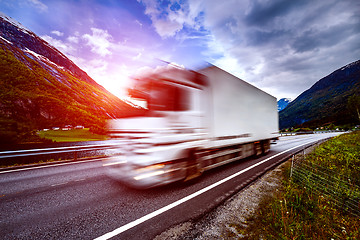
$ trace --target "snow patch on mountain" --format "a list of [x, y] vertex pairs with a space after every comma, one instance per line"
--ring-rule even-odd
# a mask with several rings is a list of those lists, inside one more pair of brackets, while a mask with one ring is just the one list
[[0, 39], [1, 39], [8, 43], [9, 44], [13, 44], [13, 43], [9, 41], [1, 36], [0, 35]]
[[31, 54], [35, 57], [42, 61], [50, 64], [54, 66], [55, 66], [60, 69], [64, 70], [66, 69], [62, 66], [59, 66], [59, 65], [53, 62], [47, 58], [42, 55], [39, 54], [26, 48], [25, 50], [24, 48], [24, 52], [30, 53]]
[[353, 62], [341, 68], [342, 71], [355, 65], [359, 64], [360, 60]]
[[1, 12], [0, 13], [0, 18], [2, 18], [6, 21], [17, 27], [18, 29], [25, 33], [29, 34], [34, 35], [31, 31], [24, 26], [22, 24], [8, 16]]
[[291, 101], [291, 99], [289, 98], [283, 98], [279, 100], [278, 103], [278, 111], [280, 111], [286, 108], [286, 107]]

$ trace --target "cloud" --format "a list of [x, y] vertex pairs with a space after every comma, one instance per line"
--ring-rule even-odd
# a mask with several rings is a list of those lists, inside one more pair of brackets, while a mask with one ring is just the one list
[[75, 36], [70, 36], [66, 39], [71, 43], [74, 43], [75, 44], [79, 43], [79, 38]]
[[41, 11], [44, 12], [48, 10], [48, 9], [47, 5], [46, 5], [39, 0], [26, 0], [32, 5], [33, 5]]
[[160, 36], [165, 38], [173, 36], [179, 31], [182, 29], [182, 24], [176, 21], [171, 21], [160, 19], [153, 19], [154, 26], [157, 32]]
[[188, 2], [184, 1], [180, 1], [181, 3], [173, 0], [165, 2], [161, 1], [151, 0], [137, 0], [140, 2], [146, 7], [145, 14], [149, 16], [152, 22], [153, 26], [158, 34], [163, 38], [173, 37], [186, 26], [189, 26], [196, 29], [199, 25], [196, 18], [199, 14], [195, 11], [190, 10]]
[[298, 1], [279, 0], [269, 1], [260, 1], [256, 0], [250, 2], [244, 19], [246, 24], [252, 26], [269, 26], [279, 19], [287, 16], [297, 9], [302, 9], [308, 4], [312, 3], [313, 1], [306, 0]]
[[143, 26], [143, 25], [139, 20], [135, 20], [135, 23], [139, 25], [141, 29]]
[[87, 72], [89, 72], [90, 75], [101, 75], [107, 70], [108, 66], [109, 65], [107, 61], [100, 59], [94, 59], [90, 61], [87, 64], [86, 68]]
[[65, 54], [66, 55], [70, 55], [74, 53], [75, 49], [73, 46], [62, 41], [54, 38], [50, 36], [46, 35], [40, 37], [51, 45], [53, 46], [61, 52]]
[[203, 54], [213, 63], [261, 88], [267, 89], [272, 94], [278, 97], [289, 97], [294, 98], [300, 93], [313, 85], [316, 81], [342, 66], [359, 59], [360, 25], [360, 18], [356, 10], [360, 8], [360, 2], [353, 0], [337, 1], [333, 0], [323, 1], [319, 0], [311, 1], [307, 0], [299, 1], [276, 0], [272, 1], [254, 0], [234, 0], [224, 1], [220, 4], [214, 0], [189, 0], [189, 12], [198, 12], [197, 25], [201, 20], [201, 26], [208, 30], [207, 47]]
[[[73, 17], [74, 28], [64, 30], [64, 35], [59, 31], [54, 31], [42, 37], [84, 68], [88, 65], [87, 71], [95, 78], [113, 74], [115, 80], [119, 66], [126, 64], [123, 68], [124, 76], [128, 73], [135, 73], [140, 66], [153, 66], [157, 64], [156, 59], [164, 59], [170, 62], [178, 62], [192, 69], [196, 61], [202, 59], [218, 66], [268, 92], [277, 97], [289, 97], [293, 99], [320, 79], [343, 65], [359, 59], [360, 53], [360, 16], [357, 11], [360, 7], [359, 0], [310, 0], [227, 0], [220, 3], [216, 0], [140, 0], [127, 10], [126, 4], [122, 4], [120, 9], [112, 5], [111, 11], [102, 4], [95, 4], [88, 8], [83, 5], [56, 4], [63, 6]], [[34, 6], [45, 11], [47, 7], [41, 3], [46, 2], [50, 7], [55, 5], [52, 1], [24, 0], [25, 4], [33, 10]], [[94, 58], [108, 61], [108, 65], [91, 62]], [[77, 30], [82, 33], [70, 33]], [[143, 7], [136, 6], [139, 2]], [[89, 31], [87, 26], [93, 26]], [[56, 22], [63, 23], [56, 18]]]
[[142, 54], [143, 53], [138, 53], [138, 55], [136, 55], [136, 56], [131, 59], [133, 60], [137, 60], [141, 58]]
[[82, 37], [86, 42], [87, 45], [91, 47], [91, 51], [103, 57], [107, 56], [112, 54], [110, 50], [108, 49], [111, 47], [112, 43], [111, 44], [112, 37], [107, 31], [102, 29], [96, 28], [91, 28], [92, 34], [93, 35], [88, 34], [84, 34]]
[[59, 36], [59, 37], [64, 35], [64, 33], [56, 30], [52, 31], [51, 33], [57, 36]]
[[159, 73], [170, 69], [177, 68], [184, 69], [186, 68], [182, 65], [174, 62], [167, 62], [167, 64], [165, 65], [157, 66], [153, 68], [148, 66], [145, 66], [137, 69], [135, 73], [132, 77], [135, 78], [142, 78], [140, 77]]

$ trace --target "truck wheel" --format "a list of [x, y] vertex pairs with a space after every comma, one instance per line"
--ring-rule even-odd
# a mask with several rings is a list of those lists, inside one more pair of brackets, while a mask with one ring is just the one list
[[255, 156], [261, 156], [263, 154], [263, 150], [262, 143], [260, 142], [255, 142], [254, 144], [254, 148]]
[[186, 179], [185, 177], [184, 181], [188, 181], [195, 178], [200, 176], [202, 174], [203, 170], [199, 161], [194, 151], [190, 151], [188, 155], [187, 162]]
[[262, 143], [262, 149], [263, 155], [264, 155], [270, 151], [270, 140], [264, 140]]

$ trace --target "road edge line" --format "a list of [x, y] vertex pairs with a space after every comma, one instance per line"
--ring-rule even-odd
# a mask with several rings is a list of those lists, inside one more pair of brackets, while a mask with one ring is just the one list
[[305, 145], [310, 144], [317, 141], [312, 141], [294, 147], [281, 152], [274, 155], [257, 163], [242, 170], [231, 175], [200, 190], [174, 202], [155, 211], [135, 220], [120, 227], [114, 230], [94, 239], [95, 240], [106, 240], [116, 236], [142, 223], [163, 213], [185, 202], [202, 194], [203, 193], [208, 191], [232, 179], [270, 160], [278, 156], [295, 149]]

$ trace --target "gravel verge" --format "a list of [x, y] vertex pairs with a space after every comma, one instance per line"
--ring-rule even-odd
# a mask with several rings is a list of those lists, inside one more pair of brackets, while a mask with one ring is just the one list
[[244, 237], [234, 226], [235, 224], [240, 226], [246, 228], [247, 224], [246, 219], [252, 215], [255, 212], [262, 197], [269, 196], [276, 192], [281, 182], [282, 175], [281, 172], [286, 162], [280, 165], [273, 170], [265, 174], [250, 185], [227, 200], [221, 205], [198, 221], [194, 222], [190, 221], [182, 223], [167, 230], [156, 237], [155, 240], [172, 239], [196, 239], [200, 240], [219, 239], [240, 238]]

